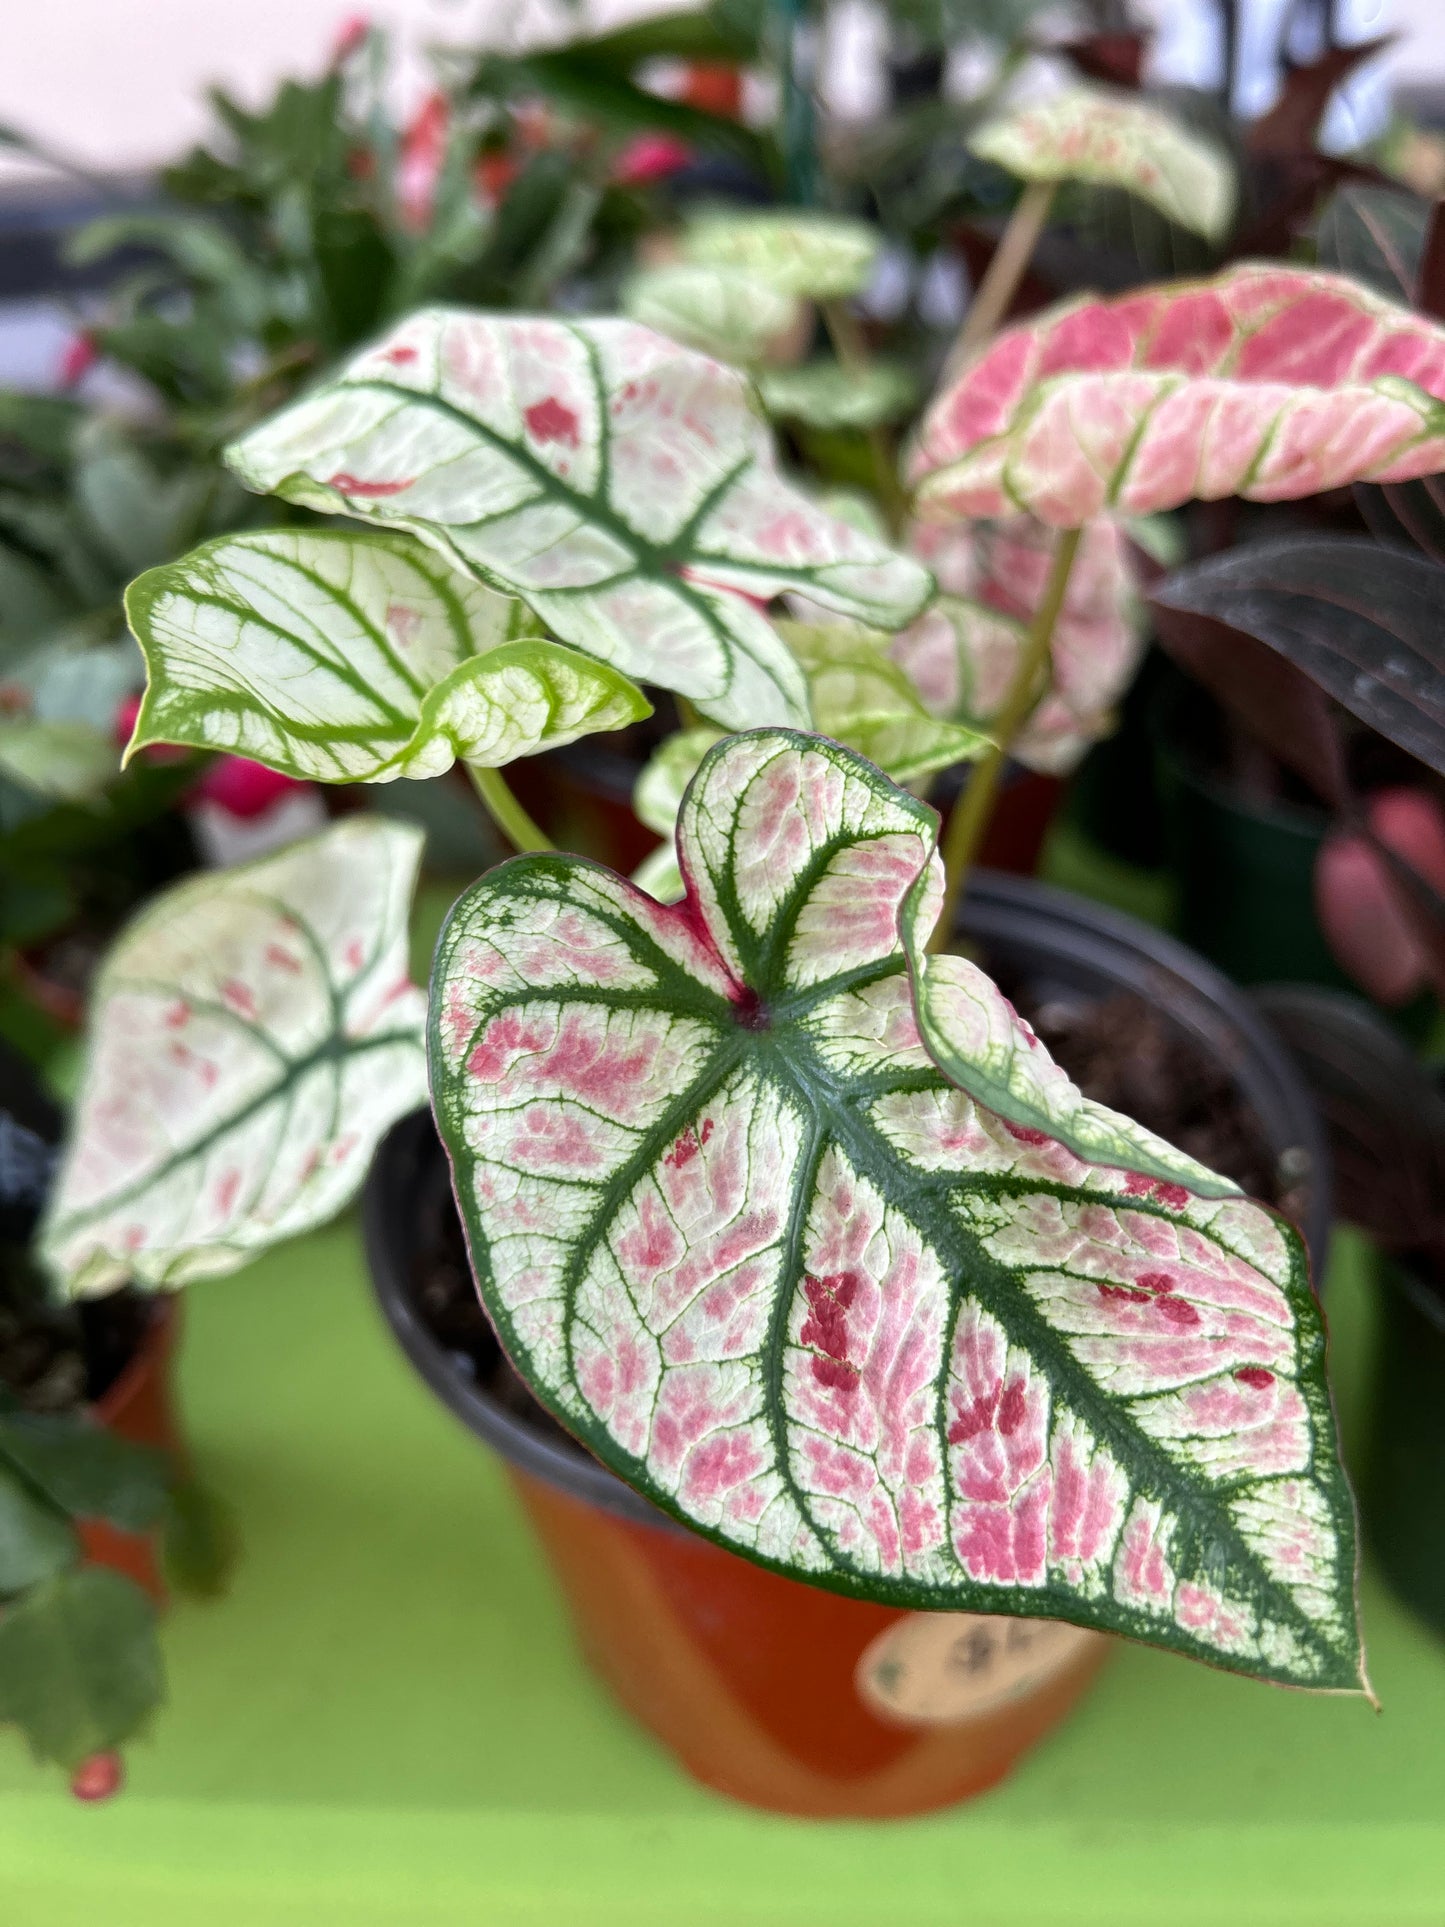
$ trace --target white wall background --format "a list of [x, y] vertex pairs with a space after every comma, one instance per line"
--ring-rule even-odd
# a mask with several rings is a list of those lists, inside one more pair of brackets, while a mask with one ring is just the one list
[[[0, 121], [17, 124], [87, 164], [101, 168], [142, 168], [171, 155], [201, 132], [205, 124], [204, 87], [217, 80], [255, 100], [284, 72], [315, 71], [324, 63], [335, 33], [350, 11], [345, 0], [2, 0], [3, 56], [0, 60]], [[527, 39], [543, 34], [562, 17], [556, 0], [374, 0], [365, 11], [379, 23], [394, 27], [413, 54], [428, 42]], [[1396, 24], [1405, 38], [1391, 65], [1402, 77], [1445, 80], [1445, 0], [1349, 0], [1354, 31], [1361, 37]], [[1161, 29], [1160, 53], [1184, 78], [1197, 57], [1198, 34], [1188, 31], [1193, 0], [1150, 0]], [[677, 0], [582, 0], [582, 16], [600, 24], [675, 4]], [[1284, 0], [1249, 0], [1267, 13]]]

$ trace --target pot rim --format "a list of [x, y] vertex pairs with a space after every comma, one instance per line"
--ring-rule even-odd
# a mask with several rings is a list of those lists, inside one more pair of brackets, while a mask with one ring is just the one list
[[[958, 921], [962, 931], [1052, 959], [1056, 968], [1104, 978], [1144, 996], [1202, 1048], [1223, 1058], [1263, 1129], [1275, 1157], [1296, 1156], [1309, 1188], [1303, 1233], [1314, 1269], [1323, 1265], [1331, 1219], [1326, 1140], [1304, 1080], [1264, 1017], [1222, 973], [1177, 938], [1113, 909], [1034, 879], [985, 870], [975, 873]], [[419, 1110], [395, 1123], [379, 1147], [361, 1199], [363, 1238], [373, 1290], [383, 1316], [416, 1370], [453, 1414], [521, 1470], [634, 1524], [691, 1535], [591, 1456], [546, 1436], [461, 1372], [415, 1311], [403, 1279], [409, 1250], [406, 1214], [393, 1207], [415, 1181], [422, 1158], [437, 1139], [429, 1110]]]

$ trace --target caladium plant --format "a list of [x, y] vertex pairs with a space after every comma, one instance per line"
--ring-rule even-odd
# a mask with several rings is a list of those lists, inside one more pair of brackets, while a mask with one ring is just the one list
[[1354, 1529], [1323, 1384], [1323, 1334], [1297, 1232], [1127, 1121], [1084, 1102], [997, 997], [963, 970], [938, 978], [932, 1057], [918, 1025], [910, 966], [926, 990], [938, 964], [921, 953], [939, 897], [934, 814], [839, 745], [774, 729], [731, 738], [709, 752], [685, 799], [678, 836], [685, 900], [669, 909], [594, 864], [554, 854], [521, 857], [482, 878], [455, 906], [438, 949], [428, 1034], [433, 1094], [481, 1291], [509, 1353], [541, 1401], [611, 1467], [687, 1525], [756, 1561], [829, 1588], [909, 1606], [1049, 1614], [1131, 1635], [1273, 1679], [1348, 1691], [1364, 1684], [1353, 1597]]
[[1445, 468], [1445, 329], [1335, 274], [1252, 264], [1203, 282], [1168, 284], [1116, 300], [1071, 302], [1004, 333], [935, 400], [922, 426], [910, 463], [923, 519], [1031, 513], [1053, 526], [1074, 529], [1105, 513], [1141, 515], [1232, 495], [1265, 502], [1293, 499], [1360, 480], [1399, 481]]
[[728, 362], [747, 365], [766, 359], [774, 346], [796, 332], [802, 310], [801, 302], [791, 293], [743, 269], [686, 262], [673, 262], [641, 269], [623, 286], [622, 306], [630, 318], [689, 347]]
[[843, 299], [862, 291], [871, 275], [883, 241], [880, 232], [865, 223], [839, 216], [797, 209], [740, 213], [713, 211], [697, 217], [682, 233], [684, 257], [696, 264], [742, 271], [788, 295], [823, 301]]
[[767, 430], [752, 408], [744, 376], [631, 322], [524, 319], [436, 310], [415, 315], [325, 385], [236, 444], [229, 460], [249, 486], [413, 532], [440, 550], [453, 566], [525, 602], [556, 638], [637, 678], [680, 692], [723, 726], [807, 719], [806, 696], [797, 667], [756, 604], [788, 589], [801, 590], [829, 609], [892, 629], [918, 611], [930, 588], [922, 566], [834, 518], [778, 476]]

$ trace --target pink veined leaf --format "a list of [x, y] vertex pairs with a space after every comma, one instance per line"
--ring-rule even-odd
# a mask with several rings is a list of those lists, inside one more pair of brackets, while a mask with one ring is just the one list
[[[544, 1404], [611, 1468], [684, 1523], [754, 1561], [828, 1588], [905, 1606], [1061, 1616], [1291, 1683], [1356, 1690], [1363, 1682], [1353, 1599], [1354, 1529], [1323, 1382], [1323, 1334], [1298, 1233], [1261, 1207], [1080, 1157], [1047, 1132], [1008, 1123], [941, 1074], [920, 1039], [899, 920], [917, 937], [941, 898], [934, 814], [841, 745], [784, 731], [753, 731], [712, 748], [685, 796], [677, 840], [685, 899], [667, 908], [593, 863], [557, 854], [519, 858], [484, 877], [456, 905], [438, 947], [429, 1026], [432, 1090], [481, 1293], [509, 1354]], [[1049, 1112], [1104, 1131], [1060, 1073], [1034, 1082]], [[1143, 1140], [1137, 1126], [1115, 1117], [1113, 1145]]]
[[797, 666], [757, 605], [797, 589], [829, 609], [892, 631], [916, 614], [931, 586], [920, 564], [831, 516], [779, 477], [771, 438], [741, 373], [626, 319], [570, 321], [432, 309], [413, 316], [311, 393], [231, 447], [226, 458], [249, 487], [417, 534], [464, 572], [523, 600], [557, 639], [632, 676], [680, 692], [724, 727], [807, 720], [806, 694]]
[[[986, 730], [1010, 691], [1027, 632], [1045, 589], [1057, 534], [1033, 518], [1016, 516], [1005, 521], [917, 525], [913, 549], [935, 575], [941, 594], [892, 643], [892, 653], [932, 712]], [[1103, 518], [1087, 525], [1052, 642], [1052, 681], [1010, 752], [1020, 763], [1051, 774], [1067, 774], [1089, 746], [1112, 728], [1115, 710], [1137, 667], [1144, 640], [1142, 611], [1126, 538], [1118, 524]]]
[[1165, 285], [1112, 301], [1087, 299], [1067, 304], [1001, 334], [935, 402], [922, 426], [909, 466], [922, 518], [1003, 517], [1022, 509], [1057, 527], [1077, 527], [1103, 514], [1142, 515], [1232, 495], [1263, 501], [1293, 499], [1357, 481], [1402, 481], [1445, 469], [1445, 329], [1336, 274], [1247, 264], [1209, 281]]

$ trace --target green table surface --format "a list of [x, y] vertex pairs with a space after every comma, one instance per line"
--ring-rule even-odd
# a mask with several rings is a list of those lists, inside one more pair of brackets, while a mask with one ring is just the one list
[[[180, 1605], [165, 1628], [173, 1698], [151, 1739], [130, 1749], [127, 1791], [104, 1807], [83, 1807], [0, 1732], [0, 1927], [451, 1927], [741, 1926], [745, 1923], [959, 1923], [1201, 1924], [1445, 1922], [1445, 1654], [1367, 1574], [1364, 1611], [1381, 1714], [1357, 1699], [1308, 1697], [1231, 1678], [1168, 1655], [1121, 1647], [1086, 1704], [998, 1790], [946, 1815], [886, 1824], [801, 1823], [750, 1812], [696, 1786], [616, 1708], [578, 1660], [558, 1598], [493, 1459], [433, 1398], [392, 1343], [372, 1302], [350, 1219], [223, 1281], [195, 1288], [188, 1304], [181, 1387], [199, 1465], [239, 1511], [245, 1550], [230, 1597], [215, 1606]], [[1331, 1279], [1337, 1354], [1355, 1377], [1368, 1344], [1369, 1288], [1356, 1252]]]

